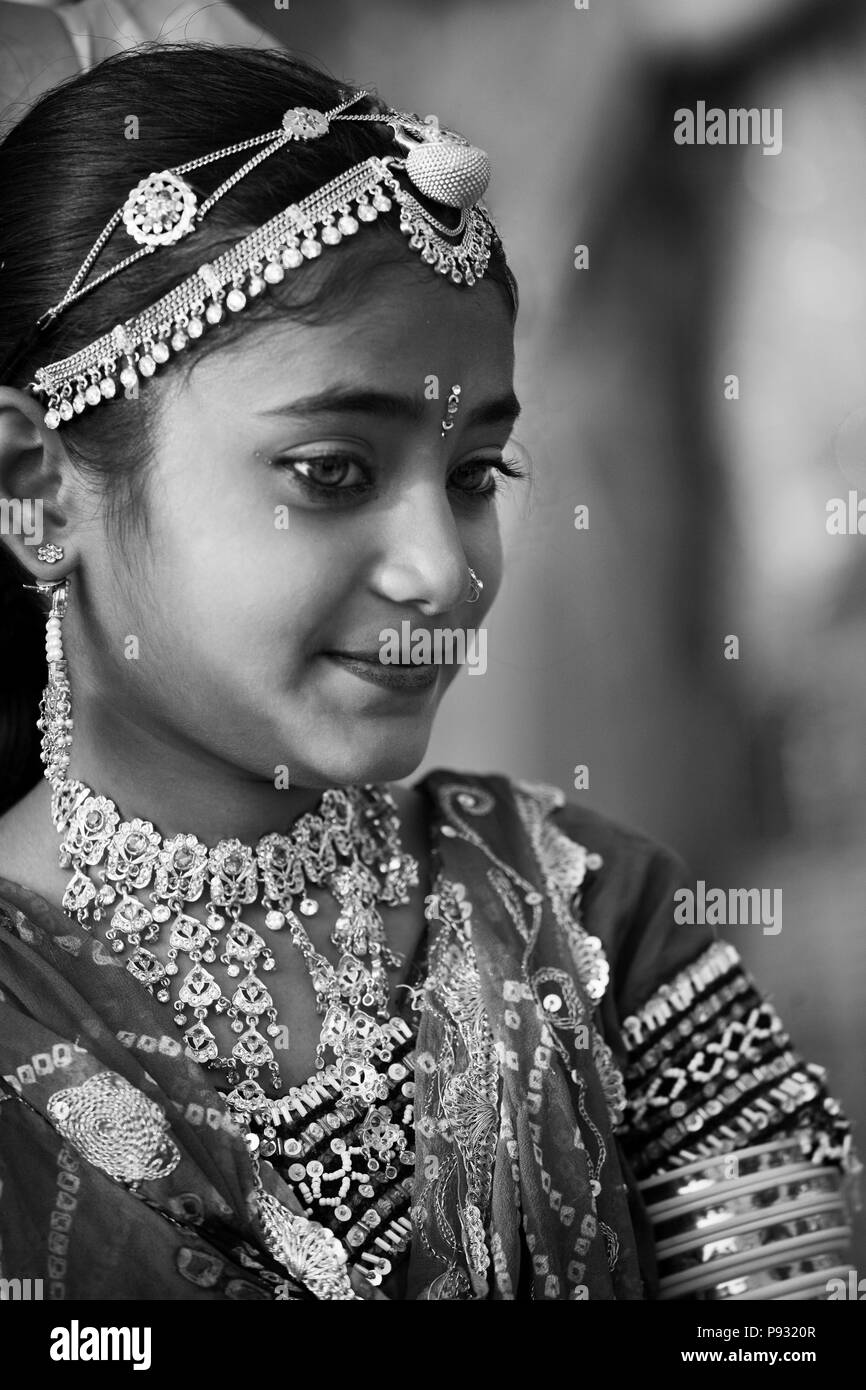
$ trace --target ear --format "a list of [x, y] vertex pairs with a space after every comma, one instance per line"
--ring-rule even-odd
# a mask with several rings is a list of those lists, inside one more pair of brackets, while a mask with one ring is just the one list
[[[71, 464], [58, 432], [44, 426], [44, 409], [36, 399], [23, 390], [0, 386], [0, 536], [30, 576], [39, 581], [56, 580], [66, 576], [75, 568], [78, 558], [70, 504], [75, 490], [71, 477]], [[44, 560], [39, 553], [51, 544], [62, 549], [63, 558], [54, 563]]]

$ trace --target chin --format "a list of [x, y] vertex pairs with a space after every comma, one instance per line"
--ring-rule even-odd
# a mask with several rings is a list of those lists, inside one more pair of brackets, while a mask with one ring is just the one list
[[297, 776], [292, 779], [296, 784], [324, 788], [331, 786], [345, 786], [398, 781], [410, 776], [423, 761], [429, 741], [429, 728], [421, 734], [377, 738], [375, 744], [363, 743], [337, 748], [332, 744], [321, 749], [321, 757], [315, 757], [316, 750], [312, 747], [305, 750], [305, 767], [298, 767]]

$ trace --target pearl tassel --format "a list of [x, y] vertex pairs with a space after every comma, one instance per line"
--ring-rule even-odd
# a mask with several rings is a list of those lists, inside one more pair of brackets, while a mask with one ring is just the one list
[[71, 696], [62, 642], [62, 620], [68, 608], [69, 578], [60, 581], [37, 583], [31, 587], [44, 596], [50, 595], [51, 603], [46, 625], [45, 650], [48, 667], [48, 681], [43, 693], [37, 727], [42, 733], [41, 753], [45, 777], [53, 784], [64, 777], [68, 767], [72, 725]]
[[61, 625], [61, 618], [55, 611], [54, 602], [47, 621], [45, 642], [46, 656], [49, 665], [63, 661], [63, 655]]

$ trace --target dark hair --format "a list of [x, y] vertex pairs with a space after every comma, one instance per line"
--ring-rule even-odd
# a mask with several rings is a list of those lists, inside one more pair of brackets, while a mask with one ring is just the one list
[[[35, 323], [61, 297], [102, 229], [139, 178], [279, 127], [285, 110], [297, 105], [325, 111], [343, 102], [352, 89], [306, 63], [277, 50], [151, 44], [115, 55], [43, 96], [0, 145], [0, 195], [4, 208], [0, 247], [0, 361], [13, 363], [1, 377], [7, 385], [26, 386], [38, 366], [71, 354], [157, 299], [246, 233], [364, 158], [394, 153], [390, 129], [377, 123], [334, 122], [326, 139], [292, 143], [287, 154], [273, 155], [240, 181], [218, 202], [193, 237], [142, 259], [71, 306], [30, 345]], [[0, 544], [0, 621], [7, 658], [0, 676], [0, 813], [38, 780], [37, 704], [45, 679], [41, 611], [20, 586], [24, 575], [10, 549]], [[187, 368], [203, 351], [229, 344], [250, 321], [277, 313], [318, 323], [342, 311], [366, 286], [372, 269], [396, 261], [419, 263], [391, 213], [381, 218], [337, 255], [322, 257], [314, 275], [291, 276], [182, 357], [171, 359], [159, 375]], [[156, 393], [146, 385], [137, 400], [86, 412], [63, 425], [63, 440], [77, 468], [105, 494], [116, 539], [130, 520], [147, 523], [136, 503], [146, 462]], [[184, 175], [200, 199], [217, 187], [245, 158], [239, 155]], [[497, 241], [486, 277], [503, 286], [516, 312], [516, 287]], [[99, 274], [129, 252], [122, 235], [112, 237], [96, 264]], [[366, 97], [351, 108], [357, 115], [384, 109], [376, 97]]]

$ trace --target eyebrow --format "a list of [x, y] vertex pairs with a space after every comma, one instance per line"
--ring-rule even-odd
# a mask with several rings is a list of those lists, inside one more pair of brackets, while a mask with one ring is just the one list
[[[421, 423], [427, 416], [431, 403], [426, 399], [379, 390], [337, 386], [321, 393], [300, 398], [285, 405], [266, 410], [260, 414], [293, 417], [312, 417], [335, 414], [373, 414], [417, 424]], [[460, 424], [465, 426], [513, 424], [521, 413], [521, 406], [513, 390], [505, 394], [466, 408], [467, 402], [461, 402]]]

